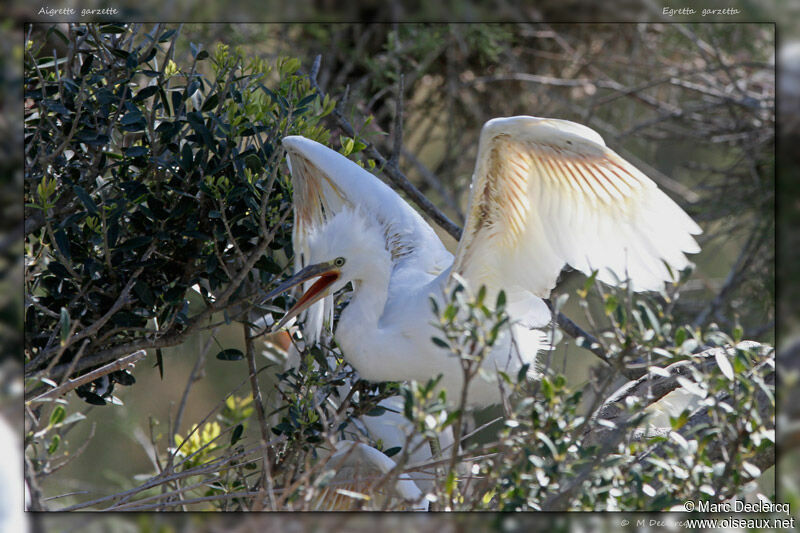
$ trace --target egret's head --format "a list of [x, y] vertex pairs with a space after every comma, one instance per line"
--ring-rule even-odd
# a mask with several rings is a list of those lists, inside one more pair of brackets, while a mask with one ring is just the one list
[[304, 262], [307, 266], [266, 295], [265, 300], [273, 298], [293, 287], [307, 281], [315, 280], [283, 318], [275, 328], [280, 328], [288, 321], [319, 300], [342, 289], [350, 282], [359, 282], [370, 276], [380, 276], [388, 279], [391, 266], [390, 256], [386, 249], [386, 240], [378, 222], [358, 211], [344, 209], [308, 236], [309, 255]]

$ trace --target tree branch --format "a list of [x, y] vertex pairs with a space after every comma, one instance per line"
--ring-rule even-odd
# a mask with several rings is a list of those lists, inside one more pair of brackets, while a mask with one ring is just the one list
[[[691, 359], [674, 363], [658, 371], [649, 371], [638, 379], [630, 381], [621, 387], [600, 406], [592, 417], [592, 424], [587, 428], [585, 440], [589, 444], [599, 444], [609, 440], [625, 426], [631, 417], [631, 413], [626, 409], [626, 401], [631, 398], [639, 402], [640, 407], [651, 405], [681, 386], [677, 378], [690, 376], [694, 368], [705, 373], [717, 366], [717, 357], [721, 355], [729, 357], [736, 354], [732, 347], [714, 347], [693, 355]], [[736, 347], [740, 349], [761, 349], [763, 355], [767, 354], [768, 347], [752, 341], [743, 341]], [[600, 421], [611, 422], [615, 427], [604, 425]]]
[[146, 350], [139, 350], [125, 357], [121, 358], [91, 372], [83, 375], [75, 379], [68, 380], [63, 384], [44, 393], [28, 401], [28, 403], [39, 403], [53, 399], [62, 396], [73, 389], [116, 371], [131, 368], [141, 359], [146, 356]]

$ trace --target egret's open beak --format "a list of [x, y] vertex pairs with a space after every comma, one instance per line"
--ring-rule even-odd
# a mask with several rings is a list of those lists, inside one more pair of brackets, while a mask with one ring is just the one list
[[325, 262], [307, 266], [290, 278], [285, 281], [265, 296], [264, 302], [274, 298], [295, 286], [315, 277], [320, 277], [298, 300], [295, 304], [271, 331], [276, 331], [283, 327], [286, 323], [316, 302], [327, 295], [329, 287], [340, 277], [341, 271], [329, 262]]

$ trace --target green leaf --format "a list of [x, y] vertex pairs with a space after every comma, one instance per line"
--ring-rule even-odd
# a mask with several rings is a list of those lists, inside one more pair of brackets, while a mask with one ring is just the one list
[[676, 346], [680, 346], [683, 344], [687, 337], [687, 332], [685, 328], [681, 326], [676, 330], [675, 335], [675, 344]]
[[95, 202], [82, 186], [78, 185], [74, 185], [73, 189], [76, 195], [80, 199], [83, 204], [92, 215], [98, 215], [98, 208]]
[[383, 452], [387, 457], [391, 457], [395, 455], [401, 451], [403, 447], [399, 446], [395, 446], [397, 447], [392, 447], [388, 449]]
[[435, 316], [439, 316], [439, 306], [435, 298], [433, 297], [429, 297], [429, 299], [433, 313]]
[[476, 301], [477, 305], [481, 305], [485, 299], [487, 290], [485, 285], [481, 285], [478, 292], [476, 297]]
[[544, 377], [541, 380], [542, 391], [545, 397], [548, 401], [552, 400], [554, 392], [553, 386], [548, 378]]
[[524, 363], [521, 367], [517, 374], [517, 382], [520, 383], [525, 383], [527, 379], [527, 376], [530, 365], [529, 363]]
[[47, 269], [59, 278], [66, 279], [70, 277], [68, 270], [60, 263], [56, 261], [50, 261], [48, 264]]
[[120, 124], [125, 125], [130, 125], [135, 124], [139, 122], [144, 122], [144, 118], [142, 114], [138, 111], [127, 112], [120, 120]]
[[154, 366], [158, 367], [160, 378], [163, 382], [164, 375], [163, 354], [162, 348], [158, 348], [156, 351], [156, 362]]
[[187, 120], [194, 130], [201, 136], [204, 145], [213, 150], [214, 150], [215, 146], [213, 137], [207, 127], [206, 127], [202, 117], [198, 112], [191, 112], [187, 114]]
[[555, 459], [558, 455], [557, 449], [555, 445], [548, 435], [541, 431], [536, 431], [535, 435], [540, 441], [544, 443], [550, 452], [551, 456]]
[[147, 155], [149, 151], [146, 147], [142, 146], [132, 146], [134, 147], [125, 148], [123, 151], [124, 155], [130, 157], [138, 157]]
[[70, 328], [71, 323], [70, 317], [66, 308], [62, 307], [60, 313], [60, 329], [61, 343], [63, 347], [66, 343], [69, 338]]
[[48, 30], [46, 34], [48, 38], [52, 35], [55, 35], [59, 37], [65, 45], [69, 44], [69, 41], [65, 34], [56, 26], [51, 26]]
[[688, 410], [684, 410], [678, 417], [670, 417], [670, 424], [672, 429], [676, 431], [683, 427], [687, 423], [689, 418], [689, 414]]
[[65, 408], [61, 405], [57, 405], [51, 414], [49, 421], [49, 426], [54, 426], [60, 423], [65, 419], [66, 415]]
[[342, 148], [341, 154], [347, 156], [352, 152], [355, 143], [353, 139], [349, 137], [344, 136], [340, 136], [340, 141]]
[[59, 435], [54, 435], [47, 449], [48, 454], [50, 455], [54, 454], [57, 450], [59, 446], [60, 442], [61, 439]]
[[113, 48], [109, 51], [115, 56], [126, 60], [131, 55], [131, 53], [125, 50], [118, 48]]
[[210, 111], [216, 107], [218, 103], [219, 99], [219, 95], [215, 92], [206, 98], [206, 100], [203, 104], [201, 109], [204, 113]]
[[231, 349], [226, 349], [220, 352], [216, 355], [216, 358], [223, 361], [235, 361], [240, 360], [244, 358], [244, 354], [241, 350], [230, 348]]
[[451, 469], [448, 473], [445, 484], [445, 493], [452, 494], [455, 489], [458, 479], [456, 474], [455, 469]]
[[155, 306], [155, 299], [154, 295], [148, 285], [144, 281], [140, 279], [136, 283], [133, 288], [134, 292], [139, 298], [143, 303], [149, 307]]
[[496, 303], [496, 310], [500, 310], [505, 307], [506, 301], [506, 295], [504, 290], [500, 290], [497, 296]]
[[583, 287], [583, 291], [586, 293], [594, 286], [599, 270], [593, 270], [591, 275], [584, 281]]
[[55, 231], [55, 236], [56, 244], [59, 250], [65, 258], [69, 260], [71, 257], [69, 242], [66, 232], [62, 229]]
[[94, 60], [94, 55], [90, 54], [84, 54], [83, 60], [83, 64], [81, 65], [80, 74], [81, 76], [85, 76], [90, 70]]
[[300, 67], [300, 60], [296, 58], [290, 57], [292, 58], [285, 58], [280, 62], [279, 67], [280, 75], [284, 76], [295, 73]]
[[243, 424], [239, 423], [234, 429], [231, 436], [230, 445], [232, 446], [241, 439], [244, 429]]
[[741, 341], [743, 337], [743, 329], [741, 325], [737, 324], [733, 329], [732, 334], [733, 340], [737, 343]]
[[449, 344], [445, 341], [437, 337], [432, 337], [431, 339], [434, 344], [438, 346], [443, 348], [448, 349], [450, 348]]
[[152, 96], [158, 92], [159, 88], [157, 85], [151, 85], [145, 87], [138, 91], [136, 95], [133, 100], [135, 102], [139, 102], [148, 98]]
[[75, 412], [70, 415], [63, 420], [63, 425], [66, 426], [76, 423], [87, 418], [84, 414], [79, 412]]
[[651, 307], [644, 302], [639, 302], [638, 306], [641, 309], [643, 309], [652, 328], [656, 334], [661, 335], [661, 325], [659, 321]]
[[64, 63], [68, 60], [65, 56], [54, 61], [52, 57], [44, 57], [39, 60], [41, 61], [37, 66], [41, 69], [50, 68]]
[[704, 398], [707, 396], [707, 391], [698, 384], [682, 376], [678, 376], [677, 379], [678, 383], [688, 392], [699, 397]]
[[168, 41], [176, 32], [178, 30], [174, 29], [171, 29], [166, 31], [159, 37], [158, 42], [161, 43]]
[[117, 24], [104, 24], [100, 26], [99, 31], [102, 34], [118, 34], [125, 33], [126, 29], [125, 27]]

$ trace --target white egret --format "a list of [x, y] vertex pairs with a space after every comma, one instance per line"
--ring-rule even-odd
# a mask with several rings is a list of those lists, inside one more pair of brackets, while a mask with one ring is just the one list
[[[305, 291], [277, 326], [281, 327], [306, 309], [306, 332], [312, 341], [332, 314], [332, 295], [352, 282], [354, 293], [342, 313], [334, 336], [346, 359], [366, 381], [426, 381], [440, 374], [449, 399], [460, 398], [463, 376], [460, 360], [430, 341], [436, 335], [430, 297], [442, 302], [456, 273], [474, 289], [486, 285], [489, 303], [502, 288], [507, 294], [511, 328], [484, 359], [483, 370], [496, 378], [498, 369], [513, 375], [526, 363], [534, 363], [537, 352], [549, 346], [543, 330], [552, 316], [542, 299], [548, 296], [565, 264], [588, 275], [597, 270], [597, 280], [614, 285], [627, 280], [636, 291], [658, 290], [689, 264], [685, 254], [700, 251], [692, 235], [702, 233], [698, 225], [645, 175], [606, 146], [600, 135], [587, 127], [568, 121], [521, 116], [489, 120], [482, 129], [464, 231], [454, 256], [448, 252], [431, 227], [400, 196], [360, 166], [319, 143], [295, 135], [284, 139], [294, 187], [294, 225], [295, 275], [267, 295], [267, 300], [303, 282]], [[476, 379], [470, 385], [467, 402], [474, 407], [497, 403], [502, 398], [496, 379]]]

